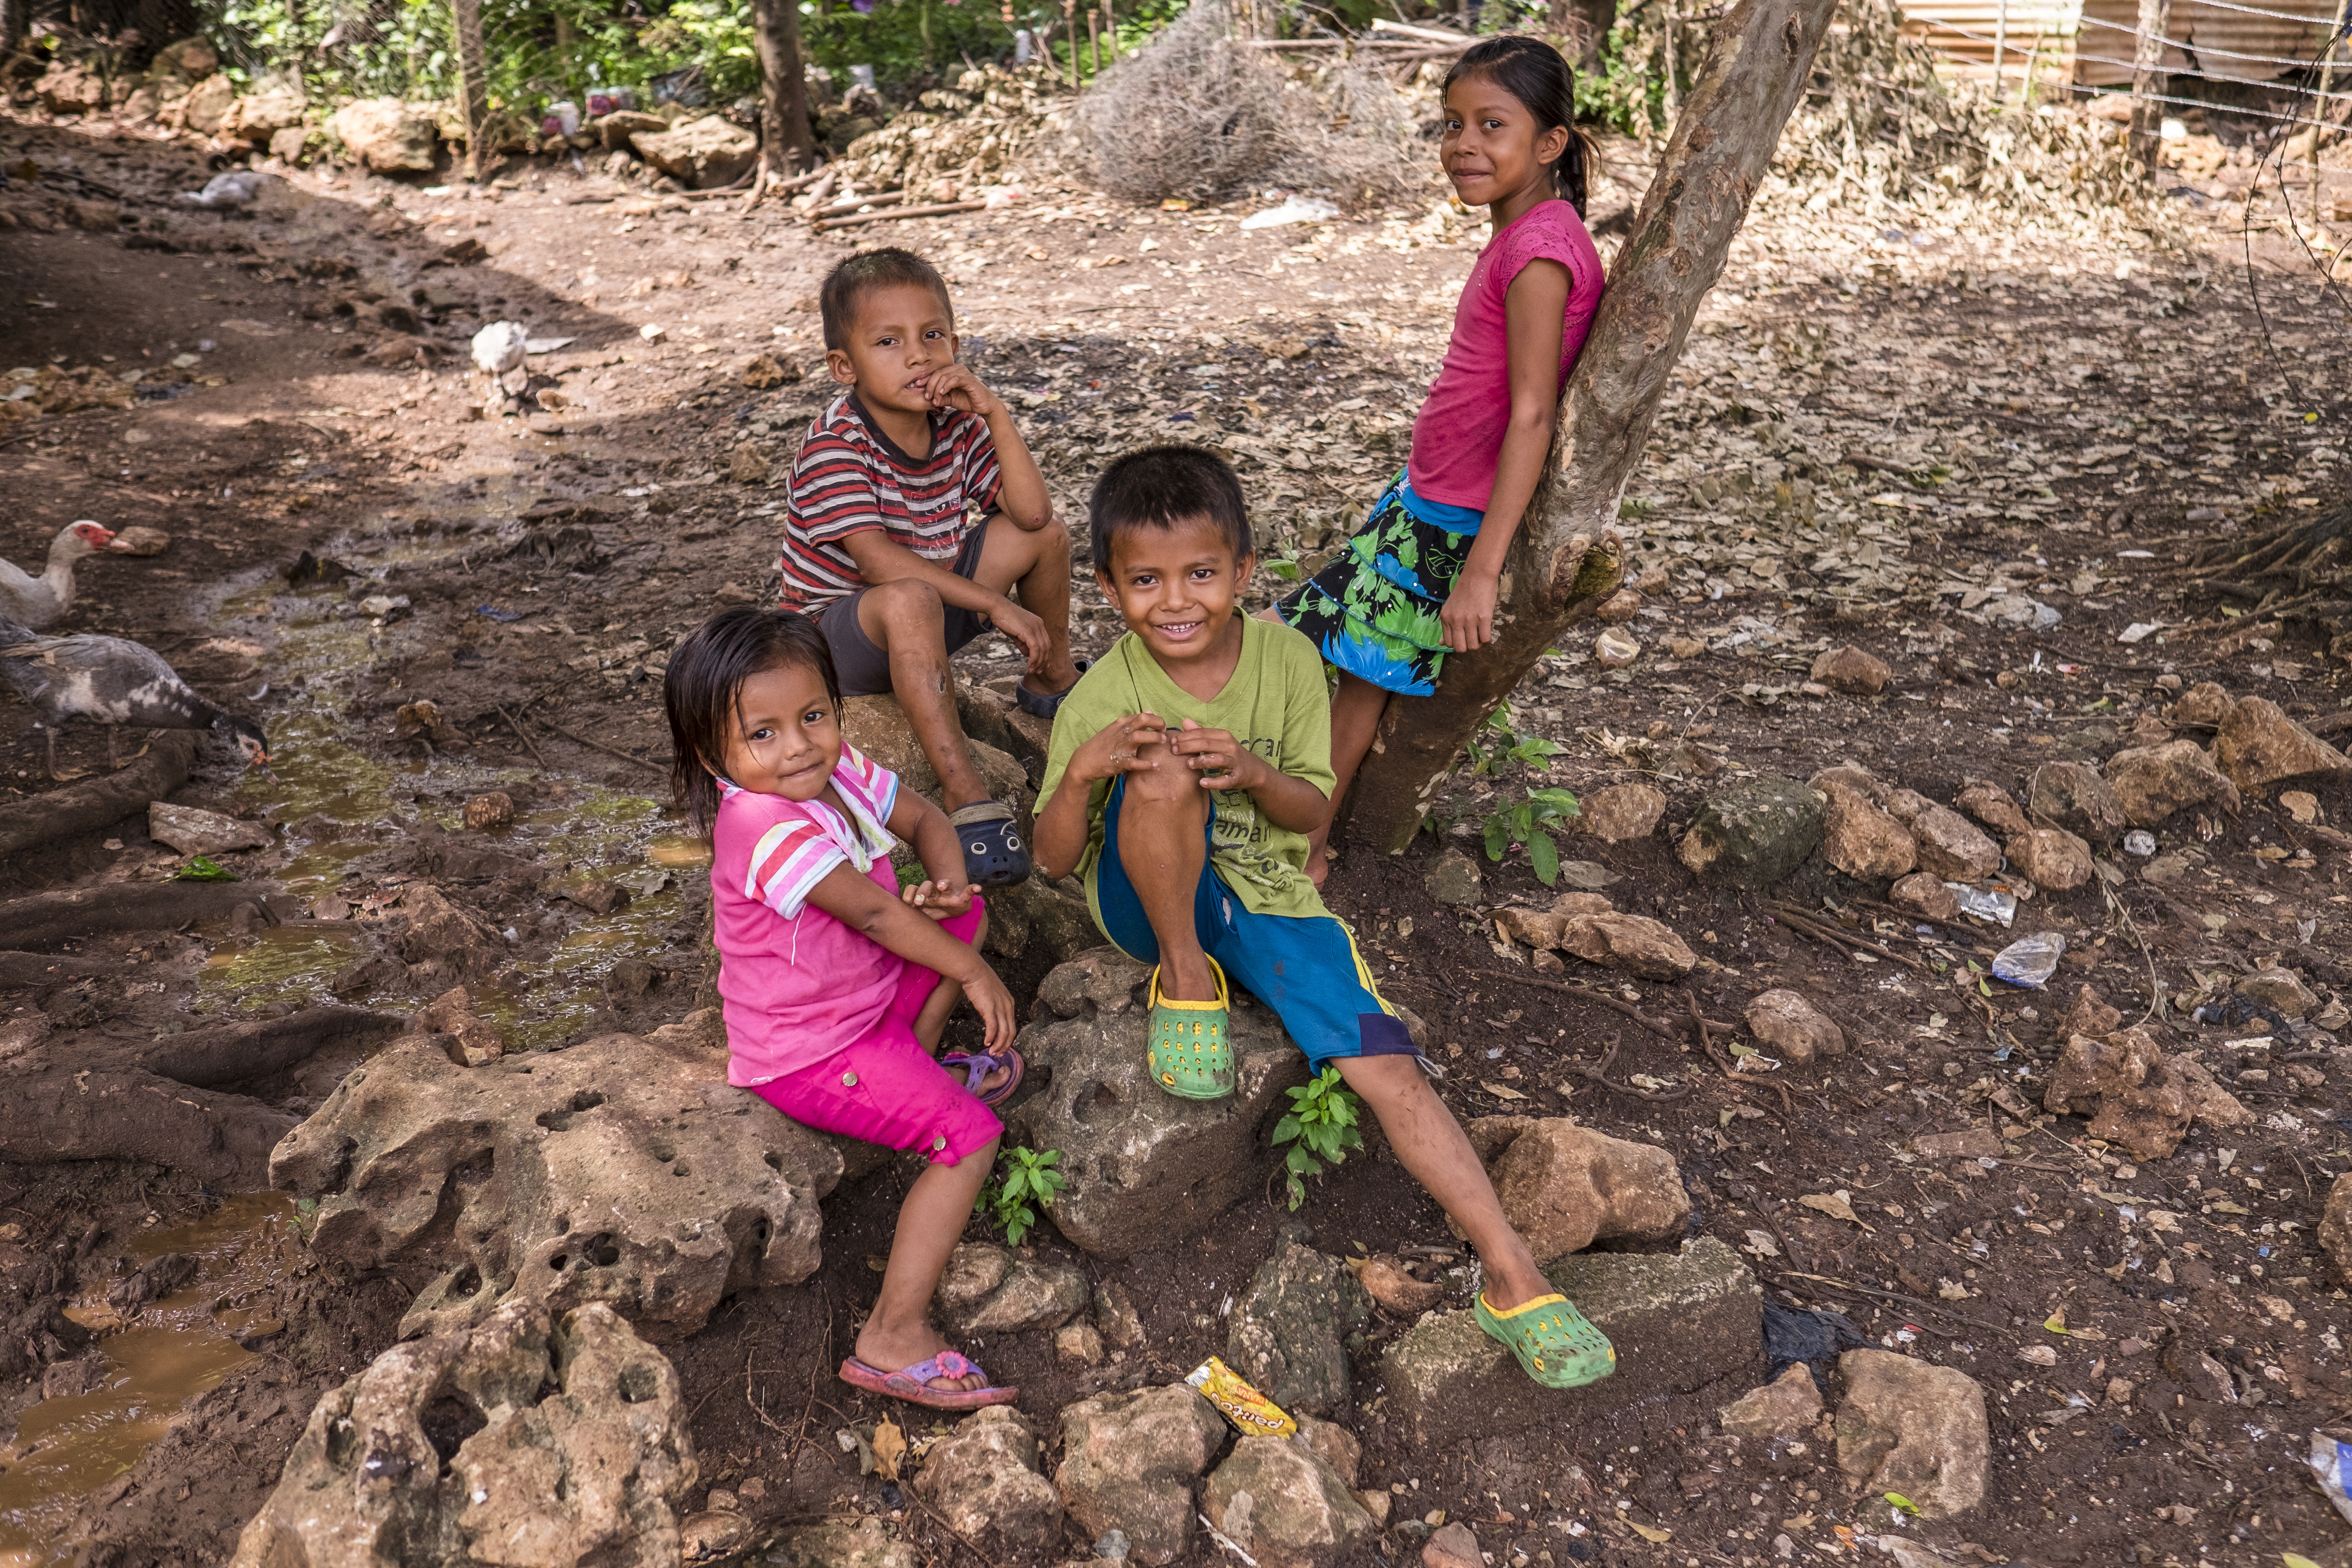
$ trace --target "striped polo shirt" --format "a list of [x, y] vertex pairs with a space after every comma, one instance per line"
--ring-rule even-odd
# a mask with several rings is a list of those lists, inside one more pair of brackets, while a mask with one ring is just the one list
[[994, 507], [1002, 480], [997, 456], [985, 420], [950, 408], [931, 412], [932, 443], [927, 458], [914, 458], [879, 429], [852, 391], [836, 399], [816, 420], [794, 463], [789, 489], [786, 528], [779, 561], [781, 606], [813, 613], [866, 585], [844, 542], [854, 533], [880, 528], [893, 542], [927, 560], [952, 565], [971, 531], [973, 516]]

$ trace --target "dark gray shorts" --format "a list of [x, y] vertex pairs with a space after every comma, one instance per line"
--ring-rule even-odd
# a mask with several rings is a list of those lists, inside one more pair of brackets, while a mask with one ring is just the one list
[[[816, 623], [827, 639], [841, 694], [846, 698], [892, 692], [888, 655], [864, 632], [856, 610], [867, 589], [863, 589], [825, 605]], [[950, 656], [992, 627], [991, 624], [974, 612], [952, 604], [943, 605], [945, 651]], [[968, 581], [974, 580], [991, 516], [976, 524], [949, 570]]]

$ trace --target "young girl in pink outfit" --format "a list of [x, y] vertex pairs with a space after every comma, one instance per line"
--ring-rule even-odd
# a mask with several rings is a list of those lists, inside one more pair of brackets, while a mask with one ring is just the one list
[[[1514, 535], [1542, 476], [1559, 397], [1603, 292], [1603, 267], [1582, 222], [1591, 147], [1573, 123], [1572, 73], [1558, 51], [1535, 38], [1504, 35], [1468, 48], [1444, 80], [1442, 163], [1462, 203], [1488, 207], [1494, 234], [1476, 259], [1458, 303], [1449, 348], [1416, 422], [1408, 462], [1343, 551], [1277, 607], [1282, 619], [1310, 636], [1339, 675], [1331, 718], [1335, 812], [1367, 751], [1390, 694], [1432, 695], [1447, 655], [1491, 643], [1500, 576]], [[1325, 877], [1328, 827], [1313, 836], [1307, 870], [1318, 886]]]
[[[928, 1320], [928, 1304], [993, 1162], [1002, 1129], [993, 1110], [1021, 1082], [1011, 994], [976, 951], [986, 926], [978, 888], [966, 882], [958, 835], [943, 813], [843, 741], [836, 681], [826, 640], [812, 621], [794, 612], [739, 607], [714, 617], [682, 642], [667, 668], [664, 695], [674, 742], [676, 794], [694, 826], [711, 832], [715, 933], [730, 1051], [729, 1078], [802, 1124], [898, 1150], [921, 1149], [930, 1163], [905, 1198], [877, 1300], [839, 1375], [847, 1383], [932, 1407], [960, 1409], [1013, 1401], [1018, 1390], [992, 1386], [979, 1366], [952, 1350]], [[971, 1002], [986, 1026], [984, 1053], [934, 1058], [947, 1017], [960, 997]], [[914, 846], [928, 879], [902, 890], [887, 857], [899, 838]]]

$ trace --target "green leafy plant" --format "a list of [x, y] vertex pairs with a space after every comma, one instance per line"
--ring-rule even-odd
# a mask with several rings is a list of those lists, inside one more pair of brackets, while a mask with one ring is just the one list
[[1286, 1091], [1292, 1105], [1275, 1129], [1273, 1142], [1277, 1151], [1289, 1144], [1284, 1157], [1290, 1210], [1296, 1211], [1306, 1199], [1305, 1176], [1318, 1176], [1343, 1163], [1348, 1150], [1362, 1148], [1362, 1137], [1357, 1130], [1361, 1112], [1361, 1100], [1347, 1088], [1338, 1068], [1327, 1068], [1310, 1083]]
[[1001, 1151], [997, 1172], [982, 1185], [974, 1212], [986, 1215], [1005, 1231], [1009, 1245], [1020, 1246], [1040, 1219], [1035, 1207], [1049, 1207], [1066, 1184], [1066, 1179], [1055, 1169], [1061, 1158], [1058, 1150], [1036, 1151], [1022, 1146]]
[[1517, 730], [1512, 721], [1512, 710], [1507, 702], [1487, 717], [1479, 732], [1474, 735], [1465, 749], [1470, 764], [1469, 771], [1473, 776], [1495, 773], [1507, 763], [1541, 764], [1565, 748], [1541, 736]]
[[1576, 796], [1563, 789], [1547, 788], [1532, 791], [1524, 798], [1483, 817], [1485, 848], [1489, 860], [1500, 861], [1514, 844], [1524, 844], [1528, 849], [1530, 864], [1539, 880], [1548, 888], [1556, 884], [1561, 858], [1551, 828], [1581, 814]]

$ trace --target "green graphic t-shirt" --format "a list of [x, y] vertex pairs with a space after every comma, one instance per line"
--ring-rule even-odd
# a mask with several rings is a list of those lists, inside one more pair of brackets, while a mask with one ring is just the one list
[[[1174, 684], [1134, 634], [1125, 635], [1087, 671], [1064, 700], [1055, 724], [1038, 809], [1054, 796], [1075, 751], [1108, 725], [1137, 712], [1150, 710], [1175, 729], [1187, 718], [1204, 728], [1226, 731], [1280, 772], [1309, 782], [1328, 796], [1337, 782], [1330, 763], [1329, 704], [1321, 659], [1308, 637], [1285, 626], [1244, 616], [1241, 658], [1218, 696], [1203, 702]], [[1305, 872], [1307, 837], [1267, 821], [1248, 791], [1209, 791], [1214, 814], [1211, 832], [1211, 864], [1247, 909], [1255, 913], [1298, 917], [1324, 916], [1328, 912]], [[1095, 905], [1095, 871], [1101, 854], [1109, 781], [1099, 781], [1088, 792], [1089, 842], [1077, 869]]]

